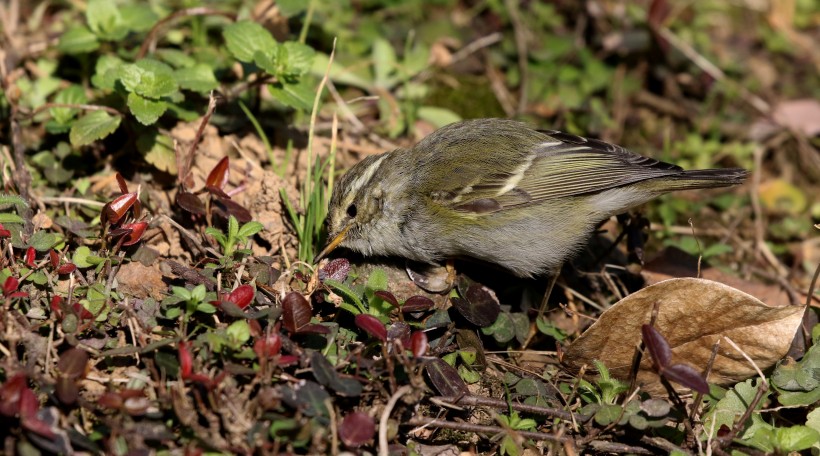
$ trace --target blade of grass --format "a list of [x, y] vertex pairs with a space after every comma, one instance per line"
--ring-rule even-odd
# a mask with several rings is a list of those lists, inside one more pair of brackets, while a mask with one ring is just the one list
[[[248, 119], [252, 124], [258, 135], [261, 139], [263, 143], [272, 169], [276, 170], [276, 163], [273, 154], [273, 150], [269, 140], [261, 125], [257, 119], [241, 99], [238, 102], [240, 107], [243, 111]], [[283, 176], [283, 172], [284, 166], [281, 166], [280, 172], [276, 173], [281, 177]]]

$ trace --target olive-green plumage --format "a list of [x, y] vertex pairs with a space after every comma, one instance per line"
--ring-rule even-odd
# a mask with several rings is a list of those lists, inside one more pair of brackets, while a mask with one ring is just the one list
[[585, 242], [600, 221], [671, 191], [730, 186], [742, 183], [748, 173], [742, 169], [718, 169], [686, 171], [677, 166], [641, 156], [615, 145], [554, 131], [541, 131], [516, 121], [497, 119], [480, 119], [455, 123], [438, 130], [410, 149], [399, 149], [363, 160], [346, 173], [335, 186], [329, 208], [328, 223], [331, 242], [321, 256], [339, 245], [369, 255], [398, 256], [421, 262], [432, 262], [455, 257], [470, 257], [500, 265], [520, 276], [534, 276], [556, 269]]

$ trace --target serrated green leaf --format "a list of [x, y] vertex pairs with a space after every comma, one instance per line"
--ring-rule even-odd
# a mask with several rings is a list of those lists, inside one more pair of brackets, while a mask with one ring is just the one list
[[206, 289], [204, 285], [200, 284], [191, 290], [191, 299], [197, 302], [201, 302], [205, 300], [206, 294]]
[[183, 287], [177, 286], [172, 286], [171, 289], [172, 293], [176, 296], [181, 298], [186, 301], [192, 300], [191, 299], [191, 292], [187, 289]]
[[121, 120], [121, 116], [111, 116], [106, 111], [98, 110], [89, 113], [79, 118], [72, 126], [69, 136], [71, 144], [76, 147], [87, 145], [97, 140], [104, 138], [114, 132], [120, 124]]
[[316, 53], [314, 49], [307, 45], [293, 41], [286, 41], [282, 46], [285, 51], [286, 59], [285, 65], [290, 75], [302, 75], [307, 73], [312, 67], [314, 58]]
[[253, 62], [255, 52], [260, 51], [266, 55], [270, 55], [277, 46], [277, 44], [270, 32], [259, 24], [249, 21], [242, 21], [229, 25], [224, 29], [223, 34], [229, 52], [240, 61], [248, 63]]
[[130, 92], [134, 92], [144, 97], [155, 99], [173, 95], [178, 89], [178, 85], [174, 77], [173, 69], [165, 63], [152, 59], [143, 59], [133, 64], [123, 65], [120, 70], [120, 80], [125, 88]]
[[96, 35], [91, 32], [86, 26], [78, 26], [70, 29], [61, 35], [57, 48], [60, 51], [69, 54], [79, 54], [92, 52], [98, 49], [100, 45]]
[[131, 112], [142, 125], [153, 125], [167, 109], [167, 103], [161, 100], [152, 100], [144, 97], [133, 92], [128, 94], [127, 100], [127, 104]]
[[13, 205], [24, 207], [28, 206], [27, 202], [19, 195], [0, 193], [0, 206]]
[[207, 65], [199, 63], [192, 67], [180, 68], [174, 72], [174, 76], [180, 88], [203, 93], [208, 92], [217, 88], [219, 84], [214, 75], [213, 69]]
[[60, 237], [56, 234], [44, 231], [37, 231], [30, 237], [29, 241], [29, 245], [33, 247], [38, 251], [46, 251], [50, 249], [60, 242]]
[[307, 111], [311, 109], [314, 97], [314, 85], [305, 78], [303, 78], [297, 83], [292, 84], [288, 83], [276, 83], [267, 85], [270, 93], [276, 100], [289, 107], [300, 110]]
[[[83, 104], [87, 102], [87, 98], [84, 89], [80, 86], [75, 84], [64, 89], [57, 93], [54, 100], [55, 103], [66, 104]], [[66, 124], [74, 118], [79, 111], [79, 109], [67, 108], [51, 108], [49, 111], [55, 121], [61, 124]]]
[[236, 239], [239, 230], [238, 221], [232, 214], [228, 220], [228, 224], [227, 237], [230, 239]]
[[108, 0], [89, 0], [86, 11], [86, 17], [90, 30], [103, 40], [114, 41], [121, 40], [127, 35], [129, 31], [115, 2]]
[[156, 130], [152, 129], [144, 133], [137, 139], [137, 148], [143, 155], [146, 161], [157, 169], [168, 173], [175, 176], [178, 172], [177, 168], [176, 157], [173, 145], [173, 141], [170, 137], [159, 134]]

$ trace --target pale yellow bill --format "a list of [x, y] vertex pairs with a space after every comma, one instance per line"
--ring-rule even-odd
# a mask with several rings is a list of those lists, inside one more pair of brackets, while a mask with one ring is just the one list
[[348, 225], [314, 258], [313, 263], [315, 264], [340, 245], [344, 240], [347, 233], [350, 229], [352, 225]]

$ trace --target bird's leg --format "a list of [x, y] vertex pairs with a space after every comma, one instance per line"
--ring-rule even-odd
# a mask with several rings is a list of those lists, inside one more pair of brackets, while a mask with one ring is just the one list
[[522, 350], [526, 350], [529, 344], [537, 333], [537, 323], [538, 319], [542, 318], [545, 313], [551, 293], [556, 283], [561, 271], [562, 265], [553, 270], [539, 308], [536, 318], [531, 325], [530, 330], [526, 339], [522, 345]]

